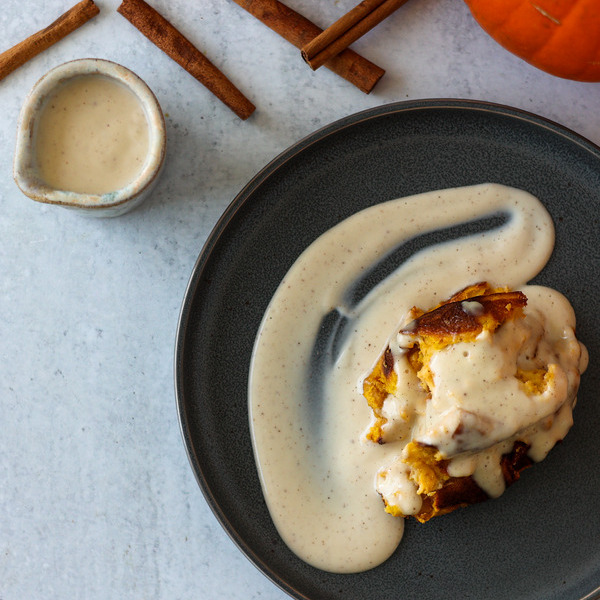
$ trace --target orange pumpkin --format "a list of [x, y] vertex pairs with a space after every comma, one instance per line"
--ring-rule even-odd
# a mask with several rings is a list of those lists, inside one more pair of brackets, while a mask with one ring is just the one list
[[474, 17], [485, 31], [506, 49], [538, 68], [559, 77], [581, 81], [600, 81], [600, 0], [465, 0]]

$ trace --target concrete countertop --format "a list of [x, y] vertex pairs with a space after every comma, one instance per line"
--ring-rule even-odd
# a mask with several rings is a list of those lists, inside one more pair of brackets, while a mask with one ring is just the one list
[[[505, 51], [481, 30], [461, 0], [412, 0], [353, 46], [387, 73], [368, 96], [327, 70], [309, 71], [296, 49], [229, 0], [152, 0], [154, 5], [236, 83], [258, 108], [247, 121], [242, 121], [117, 13], [118, 0], [98, 0], [99, 16], [0, 82], [0, 275], [0, 394], [3, 428], [0, 445], [0, 599], [9, 600], [64, 598], [283, 600], [287, 596], [258, 571], [226, 535], [206, 503], [190, 469], [179, 430], [173, 383], [173, 354], [177, 320], [188, 278], [203, 244], [222, 212], [251, 177], [288, 146], [330, 122], [364, 109], [396, 101], [427, 98], [469, 98], [505, 104], [542, 115], [600, 144], [600, 84], [576, 83], [545, 74]], [[151, 197], [138, 210], [114, 219], [89, 219], [60, 208], [39, 204], [22, 195], [11, 177], [16, 125], [21, 105], [34, 83], [51, 68], [67, 60], [86, 57], [108, 58], [140, 74], [155, 93], [167, 118], [168, 153], [164, 173]], [[1, 52], [50, 23], [71, 5], [63, 0], [4, 0], [0, 12]], [[352, 1], [289, 0], [288, 4], [323, 28], [357, 3]]]

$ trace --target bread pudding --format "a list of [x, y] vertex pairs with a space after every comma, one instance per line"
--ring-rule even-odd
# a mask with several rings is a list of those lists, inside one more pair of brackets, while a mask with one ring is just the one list
[[372, 412], [372, 421], [365, 436], [372, 443], [397, 445], [398, 450], [390, 464], [384, 465], [377, 474], [376, 487], [384, 502], [386, 511], [395, 516], [412, 516], [422, 522], [462, 507], [501, 495], [507, 486], [518, 480], [523, 469], [544, 458], [553, 446], [564, 437], [570, 428], [580, 377], [587, 364], [586, 348], [574, 337], [575, 318], [570, 304], [561, 294], [548, 288], [527, 285], [522, 291], [495, 287], [483, 282], [469, 286], [428, 311], [414, 307], [363, 383], [363, 392]]

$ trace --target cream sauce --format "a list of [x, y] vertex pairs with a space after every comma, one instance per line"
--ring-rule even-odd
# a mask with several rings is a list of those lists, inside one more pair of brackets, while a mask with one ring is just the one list
[[[520, 287], [542, 270], [553, 250], [554, 230], [551, 218], [539, 200], [524, 191], [492, 184], [432, 192], [382, 203], [355, 214], [326, 232], [304, 251], [283, 279], [265, 314], [254, 347], [249, 380], [249, 412], [255, 454], [265, 498], [274, 523], [286, 544], [301, 558], [315, 567], [334, 572], [356, 572], [374, 567], [390, 557], [402, 537], [403, 520], [386, 514], [375, 486], [375, 475], [381, 466], [391, 462], [397, 449], [391, 444], [382, 446], [365, 442], [363, 434], [372, 415], [362, 394], [362, 377], [371, 370], [412, 306], [431, 306], [469, 284], [484, 280], [496, 286]], [[355, 307], [345, 305], [345, 292], [375, 263], [408, 239], [425, 232], [489, 216], [500, 212], [508, 214], [510, 218], [498, 228], [427, 248], [411, 257], [376, 287]], [[349, 319], [351, 331], [333, 365], [326, 372], [323, 395], [314, 393], [311, 358], [323, 317], [335, 308]]]
[[116, 191], [133, 181], [143, 168], [149, 150], [149, 128], [143, 107], [137, 97], [121, 83], [112, 78], [100, 75], [82, 75], [68, 80], [50, 95], [43, 106], [35, 131], [36, 157], [41, 178], [52, 188], [80, 193], [101, 194]]
[[[435, 447], [448, 462], [450, 476], [470, 476], [491, 497], [497, 497], [505, 491], [505, 481], [501, 467], [502, 455], [512, 451], [515, 441], [522, 441], [530, 447], [528, 453], [533, 461], [542, 460], [553, 446], [565, 436], [572, 424], [572, 409], [575, 403], [581, 374], [587, 367], [587, 350], [575, 337], [575, 316], [569, 301], [557, 291], [541, 286], [521, 286], [527, 300], [523, 317], [507, 321], [493, 334], [485, 330], [475, 340], [456, 343], [434, 352], [429, 362], [433, 383], [430, 396], [422, 387], [414, 385], [415, 373], [409, 366], [405, 350], [413, 346], [411, 334], [399, 333], [392, 349], [398, 382], [396, 391], [385, 400], [383, 408], [388, 422], [382, 426], [383, 441], [395, 444], [399, 456], [378, 473], [377, 488], [389, 506], [397, 508], [404, 515], [416, 514], [422, 506], [410, 480], [410, 467], [404, 460], [406, 443], [412, 440]], [[462, 310], [476, 310], [477, 302], [462, 302]], [[403, 412], [399, 419], [395, 406], [403, 405]], [[523, 385], [529, 379], [529, 387]]]
[[[433, 354], [430, 365], [434, 382], [431, 399], [427, 404], [422, 430], [415, 433], [416, 440], [437, 447], [445, 458], [467, 451], [477, 451], [509, 438], [530, 424], [556, 412], [567, 398], [576, 394], [579, 382], [579, 345], [574, 336], [575, 318], [570, 304], [556, 291], [536, 286], [526, 286], [521, 288], [527, 297], [527, 305], [524, 310], [525, 318], [507, 321], [495, 334], [485, 331], [474, 341], [454, 344]], [[517, 366], [525, 371], [549, 368], [551, 375], [549, 383], [542, 394], [527, 393], [514, 373]], [[450, 435], [462, 424], [463, 435]], [[563, 354], [567, 360], [559, 360]]]

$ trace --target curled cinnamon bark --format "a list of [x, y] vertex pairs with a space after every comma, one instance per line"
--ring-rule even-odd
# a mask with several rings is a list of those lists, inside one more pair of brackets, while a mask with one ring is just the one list
[[[293, 45], [300, 49], [322, 33], [322, 29], [297, 12], [291, 9], [278, 0], [233, 0], [239, 5]], [[383, 69], [351, 50], [347, 49], [342, 51], [325, 62], [324, 66], [351, 83], [367, 94], [371, 92], [374, 86], [385, 73]]]
[[339, 19], [301, 49], [302, 56], [312, 69], [316, 70], [333, 57], [337, 55], [390, 15], [409, 0], [364, 0], [353, 9]]
[[5, 77], [24, 64], [84, 24], [100, 12], [93, 0], [82, 0], [45, 28], [37, 32], [11, 48], [0, 55], [0, 80]]
[[164, 17], [143, 0], [123, 0], [117, 11], [123, 16], [154, 44], [198, 80], [238, 116], [245, 120], [254, 112], [255, 107], [243, 94], [222, 72]]

